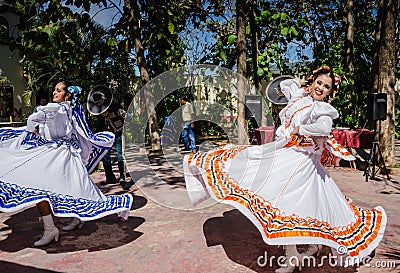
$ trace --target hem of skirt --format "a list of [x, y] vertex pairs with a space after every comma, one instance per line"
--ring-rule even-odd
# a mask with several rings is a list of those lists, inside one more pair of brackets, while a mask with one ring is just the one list
[[[231, 205], [237, 209], [253, 223], [261, 234], [264, 242], [270, 245], [282, 245], [305, 244], [322, 244], [326, 246], [338, 249], [341, 245], [331, 240], [318, 237], [299, 236], [274, 238], [272, 239], [266, 237], [262, 227], [257, 219], [249, 212], [247, 208], [240, 204], [234, 201], [228, 200], [221, 200], [217, 198], [211, 193], [210, 193], [213, 199], [221, 203]], [[383, 237], [387, 221], [387, 217], [385, 212], [382, 207], [379, 206], [374, 208], [382, 212], [382, 220], [380, 229], [379, 229], [377, 237], [369, 244], [367, 248], [359, 252], [359, 254], [355, 256], [349, 256], [349, 258], [344, 258], [344, 262], [343, 266], [346, 267], [354, 265], [362, 265], [363, 259], [367, 256], [376, 248]]]
[[0, 182], [1, 189], [0, 198], [0, 211], [8, 213], [16, 212], [37, 204], [43, 201], [48, 202], [52, 211], [53, 215], [60, 217], [75, 217], [85, 221], [94, 220], [116, 213], [120, 215], [124, 218], [128, 216], [127, 210], [129, 211], [133, 202], [133, 197], [131, 194], [127, 193], [120, 195], [105, 195], [106, 199], [104, 200], [93, 200], [81, 198], [75, 198], [71, 196], [61, 195], [54, 192], [38, 189], [21, 187], [17, 185], [1, 181]]
[[[259, 222], [258, 220], [246, 207], [239, 203], [231, 200], [218, 199], [206, 183], [199, 181], [192, 173], [184, 173], [190, 177], [184, 177], [187, 179], [192, 178], [191, 182], [192, 184], [194, 179], [198, 184], [197, 190], [195, 196], [190, 196], [194, 193], [187, 191], [194, 207], [210, 197], [216, 201], [221, 203], [230, 205], [236, 208], [254, 224], [262, 236], [264, 242], [270, 245], [279, 245], [302, 244], [322, 244], [337, 250], [340, 246], [343, 251], [343, 246], [332, 240], [319, 237], [307, 236], [297, 236], [273, 238], [269, 238], [265, 235], [263, 226]], [[379, 206], [374, 208], [382, 213], [382, 218], [380, 226], [375, 239], [369, 243], [367, 247], [359, 252], [356, 256], [346, 255], [350, 258], [345, 258], [343, 265], [345, 267], [357, 264], [362, 264], [364, 258], [370, 254], [379, 244], [383, 237], [387, 221], [387, 217], [383, 208]], [[198, 167], [198, 171], [202, 179], [207, 179], [201, 171], [202, 169]], [[203, 197], [200, 200], [199, 195]], [[348, 202], [352, 202], [349, 198]]]
[[7, 213], [11, 213], [18, 212], [35, 205], [43, 201], [47, 201], [49, 204], [53, 215], [57, 217], [65, 217], [63, 218], [71, 217], [78, 218], [83, 221], [89, 221], [99, 219], [112, 214], [117, 214], [126, 220], [129, 213], [125, 212], [127, 211], [129, 212], [133, 202], [133, 198], [131, 194], [123, 194], [129, 196], [129, 200], [126, 206], [113, 209], [98, 213], [92, 216], [83, 216], [79, 215], [79, 212], [75, 212], [71, 211], [67, 212], [59, 212], [55, 211], [51, 202], [50, 199], [45, 197], [27, 202], [19, 204], [10, 208], [0, 207], [0, 212]]
[[[387, 217], [384, 209], [376, 206], [375, 211], [380, 211], [381, 219], [375, 222], [379, 226], [374, 226], [372, 239], [371, 237], [367, 238], [368, 242], [362, 242], [357, 240], [357, 245], [350, 245], [341, 244], [341, 234], [338, 238], [328, 231], [325, 232], [327, 236], [324, 236], [322, 231], [316, 233], [312, 232], [309, 236], [305, 235], [300, 236], [295, 234], [292, 236], [276, 235], [276, 237], [268, 237], [268, 232], [266, 233], [264, 225], [259, 222], [260, 221], [248, 207], [236, 201], [218, 197], [208, 182], [208, 177], [205, 172], [204, 168], [195, 163], [198, 161], [197, 157], [185, 157], [184, 161], [184, 165], [186, 165], [185, 174], [185, 180], [189, 179], [192, 184], [195, 177], [188, 167], [191, 165], [192, 172], [196, 168], [196, 172], [205, 182], [197, 181], [196, 194], [195, 198], [191, 198], [189, 190], [188, 193], [192, 203], [197, 196], [197, 203], [204, 201], [199, 198], [199, 196], [206, 197], [207, 193], [212, 198], [218, 202], [230, 205], [236, 208], [250, 220], [257, 228], [261, 234], [265, 243], [273, 245], [298, 244], [322, 244], [335, 249], [345, 250], [344, 255], [351, 257], [342, 264], [345, 266], [353, 265], [357, 261], [362, 261], [362, 259], [371, 253], [379, 244], [383, 237], [387, 221]], [[216, 186], [219, 191], [225, 191], [224, 186], [218, 184]], [[224, 159], [229, 160], [231, 156], [225, 155]], [[218, 185], [221, 186], [223, 188], [219, 190]], [[211, 162], [207, 164], [217, 164], [212, 162]], [[341, 250], [339, 254], [344, 254]], [[353, 210], [358, 209], [356, 206]], [[224, 195], [224, 194], [220, 192], [218, 193]]]

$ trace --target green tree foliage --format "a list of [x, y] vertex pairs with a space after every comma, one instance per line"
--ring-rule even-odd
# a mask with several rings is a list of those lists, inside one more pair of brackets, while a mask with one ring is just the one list
[[[289, 66], [292, 66], [293, 61], [285, 54], [290, 43], [307, 43], [303, 34], [308, 25], [307, 21], [303, 18], [301, 14], [294, 12], [290, 9], [286, 9], [283, 1], [260, 1], [257, 13], [258, 15], [255, 20], [260, 30], [259, 47], [260, 52], [258, 58], [259, 68], [263, 70], [258, 71], [258, 75], [265, 75], [263, 79], [269, 81], [272, 76], [271, 67], [275, 67], [280, 70], [282, 74], [290, 73]], [[306, 61], [308, 58], [306, 54], [302, 54], [299, 50], [299, 59]]]
[[[322, 64], [328, 65], [344, 78], [339, 93], [333, 103], [340, 113], [340, 118], [336, 121], [336, 125], [346, 127], [360, 127], [366, 125], [366, 97], [371, 88], [371, 81], [374, 73], [371, 69], [375, 41], [377, 5], [377, 1], [358, 0], [354, 2], [354, 41], [352, 45], [354, 72], [350, 72], [346, 66], [346, 44], [347, 12], [346, 1], [305, 1], [287, 0], [249, 1], [246, 6], [247, 70], [249, 80], [255, 75], [268, 82], [272, 76], [272, 68], [279, 69], [281, 74], [302, 73], [306, 75]], [[129, 33], [121, 1], [97, 0], [68, 0], [64, 1], [38, 0], [16, 0], [12, 11], [20, 16], [19, 28], [21, 32], [21, 38], [11, 42], [10, 47], [20, 49], [21, 60], [28, 83], [27, 98], [36, 91], [46, 89], [53, 79], [66, 76], [80, 78], [87, 86], [95, 82], [108, 82], [112, 79], [122, 83], [119, 88], [122, 95], [117, 98], [122, 99], [123, 88], [135, 75], [135, 54], [133, 40]], [[235, 0], [213, 0], [199, 1], [195, 0], [151, 1], [137, 0], [141, 32], [148, 70], [153, 77], [167, 70], [187, 64], [202, 64], [206, 63], [223, 66], [235, 70], [237, 58], [236, 47], [236, 21]], [[122, 18], [108, 29], [96, 25], [89, 16], [89, 11], [94, 4], [104, 8], [116, 7], [116, 11]], [[252, 29], [258, 31], [258, 51], [256, 63], [252, 58], [257, 55], [252, 54]], [[157, 107], [161, 118], [172, 111], [173, 104], [168, 103]], [[296, 62], [287, 54], [287, 50], [296, 45]], [[399, 79], [400, 53], [397, 49], [396, 75]], [[399, 111], [396, 111], [396, 134], [400, 135], [399, 122]], [[397, 29], [399, 29], [399, 9], [397, 8]], [[77, 7], [83, 10], [82, 14], [75, 11]], [[395, 7], [399, 6], [400, 1], [396, 0]], [[249, 26], [251, 21], [255, 23], [254, 27]], [[312, 56], [308, 51], [311, 47]], [[397, 101], [396, 109], [400, 108]], [[249, 8], [253, 3], [253, 10]]]
[[351, 74], [346, 65], [346, 44], [347, 12], [346, 1], [266, 1], [270, 4], [274, 3], [276, 9], [293, 19], [297, 33], [296, 41], [300, 41], [299, 45], [301, 53], [304, 45], [312, 46], [313, 59], [308, 62], [307, 58], [301, 58], [302, 71], [298, 66], [295, 72], [305, 72], [309, 75], [312, 70], [322, 65], [328, 65], [337, 73], [343, 77], [340, 91], [333, 103], [339, 112], [340, 116], [336, 121], [336, 125], [346, 127], [356, 127], [369, 126], [366, 115], [367, 107], [366, 101], [367, 94], [371, 87], [372, 72], [371, 68], [375, 37], [375, 26], [377, 6], [377, 2], [364, 0], [354, 1], [354, 35], [353, 52], [355, 72]]
[[184, 28], [186, 24], [186, 20], [184, 16], [184, 12], [180, 7], [176, 1], [171, 1], [166, 0], [162, 1], [145, 1], [142, 14], [143, 22], [144, 25], [142, 34], [144, 38], [144, 46], [148, 51], [146, 56], [151, 74], [158, 75], [170, 69], [179, 67], [185, 64], [184, 53], [184, 46], [178, 35]]
[[[345, 53], [346, 31], [347, 23], [345, 19], [347, 10], [346, 11], [345, 1], [341, 2], [337, 1], [334, 16], [328, 14], [317, 18], [316, 24], [322, 26], [323, 31], [317, 33], [319, 40], [315, 42], [314, 53], [315, 58], [319, 61], [315, 65], [327, 64], [334, 68], [335, 72], [342, 76], [343, 80], [341, 86], [340, 92], [334, 102], [334, 106], [338, 109], [340, 117], [336, 121], [338, 125], [348, 127], [358, 127], [366, 125], [366, 98], [371, 82], [365, 79], [371, 78], [371, 69], [372, 53], [374, 37], [374, 6], [371, 5], [371, 1], [360, 1], [354, 5], [354, 37], [353, 51], [355, 71], [353, 75], [348, 73], [345, 61]], [[333, 16], [332, 20], [325, 19]]]
[[[92, 21], [88, 13], [73, 12], [70, 7], [64, 6], [57, 1], [27, 1], [19, 0], [12, 6], [10, 11], [20, 16], [20, 23], [18, 27], [21, 32], [21, 44], [17, 40], [10, 44], [19, 49], [20, 59], [27, 82], [27, 87], [24, 95], [26, 102], [29, 102], [32, 95], [49, 89], [54, 82], [60, 79], [77, 79], [87, 92], [91, 85], [99, 82], [108, 83], [110, 79], [116, 80], [125, 78], [133, 73], [134, 71], [122, 43], [112, 42], [113, 37], [100, 26]], [[81, 1], [82, 5], [86, 6], [85, 1]]]

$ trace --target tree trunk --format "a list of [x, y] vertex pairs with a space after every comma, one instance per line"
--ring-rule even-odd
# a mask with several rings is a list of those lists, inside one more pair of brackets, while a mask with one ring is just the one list
[[[354, 36], [354, 7], [353, 2], [352, 0], [348, 0], [347, 3], [347, 23], [346, 44], [346, 61], [347, 69], [350, 75], [353, 76], [354, 74], [353, 52]], [[354, 87], [352, 84], [351, 88], [354, 89]]]
[[254, 84], [257, 90], [261, 92], [261, 86], [258, 74], [258, 45], [259, 33], [258, 28], [255, 21], [257, 5], [257, 0], [252, 0], [251, 9], [250, 19], [251, 37], [252, 58], [253, 66], [253, 74]]
[[247, 133], [248, 129], [247, 123], [245, 115], [245, 98], [246, 92], [245, 81], [247, 74], [246, 49], [246, 43], [245, 30], [246, 26], [245, 17], [245, 6], [246, 0], [238, 0], [236, 1], [237, 31], [237, 42], [236, 46], [237, 52], [237, 63], [238, 81], [237, 85], [238, 97], [238, 144], [248, 144], [248, 137]]
[[[129, 26], [130, 31], [134, 39], [135, 50], [136, 54], [136, 59], [139, 69], [143, 86], [144, 86], [148, 83], [150, 79], [145, 60], [144, 52], [144, 48], [141, 42], [140, 27], [139, 23], [140, 19], [139, 8], [137, 2], [134, 0], [125, 0], [125, 7], [127, 10], [127, 22]], [[151, 143], [151, 150], [161, 150], [160, 141], [160, 137], [158, 132], [158, 128], [157, 119], [154, 102], [154, 97], [150, 90], [144, 89], [143, 95], [140, 99], [145, 101], [145, 110], [147, 114], [148, 118], [148, 125]]]
[[[260, 82], [260, 78], [258, 75], [258, 54], [259, 42], [258, 44], [259, 36], [259, 29], [255, 21], [257, 15], [256, 10], [257, 12], [257, 0], [252, 0], [251, 9], [250, 19], [251, 37], [252, 60], [253, 66], [253, 80], [255, 87], [258, 92], [258, 94], [262, 94], [262, 86]], [[263, 98], [261, 103], [262, 109], [261, 122], [261, 126], [265, 126], [267, 123], [267, 119], [265, 113], [268, 106]], [[263, 94], [263, 97], [266, 97], [266, 94]]]
[[376, 43], [375, 47], [373, 69], [373, 83], [372, 92], [387, 93], [387, 116], [386, 120], [377, 122], [377, 127], [376, 129], [379, 134], [379, 141], [383, 158], [387, 165], [390, 166], [395, 164], [395, 114], [394, 110], [395, 102], [395, 92], [394, 88], [395, 84], [395, 68], [397, 40], [396, 33], [396, 17], [394, 0], [379, 0], [379, 5], [377, 19]]

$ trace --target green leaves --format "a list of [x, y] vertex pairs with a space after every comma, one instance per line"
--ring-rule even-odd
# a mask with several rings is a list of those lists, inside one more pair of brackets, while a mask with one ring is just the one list
[[115, 37], [110, 36], [110, 37], [107, 38], [107, 45], [111, 47], [115, 47], [117, 45], [117, 41]]
[[293, 26], [291, 26], [290, 29], [290, 33], [291, 33], [295, 36], [299, 35], [298, 34], [298, 33], [297, 29]]
[[[354, 19], [355, 27], [353, 47], [355, 71], [351, 73], [347, 70], [346, 57], [346, 12], [345, 1], [305, 1], [288, 0], [284, 1], [257, 1], [254, 10], [246, 6], [246, 22], [247, 62], [249, 79], [258, 77], [264, 81], [269, 81], [272, 76], [271, 70], [284, 74], [302, 73], [307, 76], [310, 71], [324, 63], [330, 66], [345, 79], [334, 102], [341, 115], [336, 125], [347, 126], [357, 126], [365, 122], [363, 115], [366, 109], [365, 101], [371, 75], [371, 64], [374, 51], [376, 2], [363, 0], [355, 6]], [[22, 64], [27, 77], [27, 95], [32, 94], [41, 89], [46, 91], [48, 83], [61, 76], [76, 77], [87, 83], [112, 79], [129, 81], [135, 74], [135, 62], [134, 41], [124, 17], [108, 29], [104, 29], [93, 22], [90, 17], [91, 11], [78, 14], [74, 11], [75, 7], [88, 11], [93, 4], [102, 7], [111, 6], [111, 2], [104, 0], [69, 0], [63, 1], [37, 0], [27, 1], [17, 0], [13, 11], [21, 16], [18, 28], [21, 32], [23, 45], [15, 39], [8, 42], [11, 50], [19, 49]], [[154, 76], [172, 68], [186, 64], [207, 63], [219, 64], [235, 70], [237, 57], [236, 46], [236, 15], [231, 1], [191, 1], [140, 1], [135, 20], [140, 21], [140, 33], [149, 73]], [[257, 54], [251, 55], [252, 49], [256, 42], [258, 46]], [[296, 48], [288, 56], [288, 50], [294, 43]], [[250, 27], [250, 19], [254, 19], [254, 26]], [[400, 115], [396, 104], [396, 119]], [[257, 33], [257, 41], [252, 38]], [[255, 57], [257, 62], [253, 63]]]
[[225, 51], [222, 49], [221, 48], [220, 55], [221, 59], [224, 61], [228, 60], [227, 59]]
[[257, 75], [260, 77], [264, 75], [264, 70], [262, 68], [258, 68], [257, 71]]
[[285, 27], [281, 29], [280, 33], [285, 36], [288, 34], [289, 30], [289, 28]]
[[236, 43], [237, 35], [233, 34], [232, 34], [228, 36], [228, 44], [229, 44], [231, 45]]
[[174, 24], [170, 21], [168, 23], [168, 29], [171, 34], [175, 34], [176, 32], [175, 33], [175, 28]]

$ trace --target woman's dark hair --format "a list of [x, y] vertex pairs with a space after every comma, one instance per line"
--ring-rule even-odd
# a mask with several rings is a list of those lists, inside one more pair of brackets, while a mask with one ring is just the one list
[[326, 69], [320, 69], [312, 75], [310, 84], [311, 83], [314, 82], [316, 78], [317, 78], [321, 75], [327, 75], [331, 78], [332, 82], [332, 88], [331, 92], [337, 90], [337, 86], [335, 84], [335, 76], [333, 72], [328, 68]]
[[181, 96], [178, 98], [187, 102], [189, 101], [189, 99], [187, 95], [182, 95], [184, 96]]
[[[61, 83], [65, 85], [65, 86], [64, 90], [69, 93], [71, 92], [68, 91], [68, 87], [75, 85], [72, 81], [65, 80], [61, 80], [59, 81], [55, 84], [60, 83]], [[72, 101], [73, 97], [71, 95], [68, 99], [68, 101]]]

